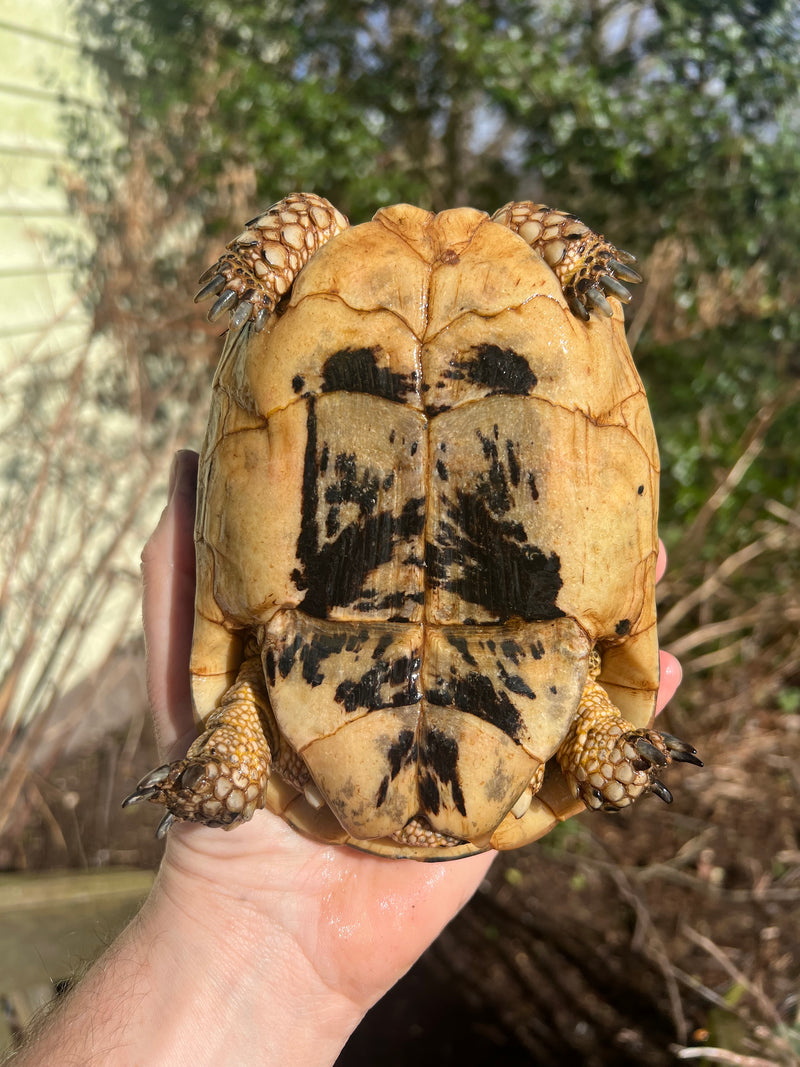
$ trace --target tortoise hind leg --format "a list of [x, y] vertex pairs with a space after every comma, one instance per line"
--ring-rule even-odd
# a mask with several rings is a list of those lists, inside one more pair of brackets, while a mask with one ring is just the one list
[[199, 822], [228, 829], [250, 819], [257, 808], [264, 806], [272, 759], [264, 725], [270, 721], [269, 705], [260, 656], [253, 656], [243, 662], [235, 682], [206, 721], [204, 731], [193, 743], [184, 758], [156, 769], [142, 779], [133, 793], [123, 803], [123, 807], [146, 799], [165, 805], [169, 811], [159, 826], [158, 836], [164, 835], [174, 819]]
[[574, 720], [556, 755], [571, 792], [591, 810], [617, 811], [629, 805], [642, 794], [650, 790], [667, 803], [672, 802], [672, 795], [655, 775], [673, 761], [702, 765], [691, 746], [670, 735], [647, 729], [638, 729], [625, 720], [596, 680], [600, 671], [600, 658], [595, 650], [591, 656], [589, 675]]

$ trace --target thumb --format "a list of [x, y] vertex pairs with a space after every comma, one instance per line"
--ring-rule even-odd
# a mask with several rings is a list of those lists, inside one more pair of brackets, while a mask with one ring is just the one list
[[198, 456], [192, 451], [180, 451], [175, 456], [171, 470], [168, 503], [154, 532], [145, 546], [142, 555], [143, 597], [143, 618], [146, 644], [148, 693], [153, 711], [155, 729], [161, 755], [169, 759], [176, 741], [187, 733], [194, 732], [189, 681], [189, 667], [194, 611], [195, 561], [193, 537]]

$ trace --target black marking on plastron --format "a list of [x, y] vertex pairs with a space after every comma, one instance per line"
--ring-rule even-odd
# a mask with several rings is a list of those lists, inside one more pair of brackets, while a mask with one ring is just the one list
[[384, 633], [379, 639], [372, 654], [372, 659], [380, 659], [392, 643], [394, 639], [394, 635], [391, 633]]
[[325, 526], [326, 536], [329, 540], [333, 539], [340, 530], [340, 507], [337, 505], [332, 505], [329, 509], [326, 518], [326, 522]]
[[319, 669], [321, 663], [332, 655], [337, 655], [341, 653], [348, 638], [347, 632], [343, 630], [331, 633], [317, 632], [313, 634], [310, 642], [304, 646], [300, 654], [300, 658], [303, 664], [302, 676], [305, 681], [313, 687], [318, 686], [324, 680], [324, 675]]
[[303, 644], [302, 637], [297, 633], [293, 640], [285, 644], [278, 659], [277, 666], [282, 678], [286, 678], [293, 666], [296, 654]]
[[305, 380], [302, 376], [298, 374], [293, 377], [292, 382], [292, 388], [294, 392], [299, 394], [302, 390], [305, 384]]
[[515, 487], [519, 485], [521, 472], [519, 461], [516, 455], [514, 442], [510, 440], [506, 440], [506, 447], [509, 475], [512, 485]]
[[[371, 711], [389, 707], [401, 707], [413, 705], [421, 700], [421, 692], [419, 686], [420, 656], [402, 656], [390, 662], [382, 659], [362, 674], [358, 680], [345, 680], [338, 685], [334, 698], [336, 702], [342, 704], [347, 712], [352, 713], [360, 708]], [[386, 684], [393, 691], [384, 696], [381, 691]]]
[[447, 467], [442, 459], [438, 459], [435, 466], [437, 474], [442, 481], [449, 481]]
[[615, 629], [616, 634], [620, 636], [626, 635], [630, 632], [631, 624], [629, 619], [626, 618], [621, 620], [616, 624]]
[[388, 368], [378, 366], [376, 356], [380, 348], [362, 348], [358, 349], [343, 349], [331, 355], [324, 363], [322, 369], [322, 392], [341, 391], [379, 396], [394, 401], [400, 402], [404, 401], [406, 394], [414, 390], [413, 375], [405, 375], [391, 372]]
[[307, 399], [307, 436], [304, 460], [300, 532], [296, 552], [301, 565], [290, 575], [297, 588], [306, 592], [299, 607], [313, 617], [326, 618], [333, 606], [345, 606], [364, 599], [362, 594], [371, 572], [391, 559], [398, 543], [420, 535], [425, 527], [424, 498], [410, 498], [399, 516], [389, 511], [377, 511], [377, 489], [380, 479], [367, 469], [359, 478], [352, 455], [342, 453], [336, 457], [336, 467], [340, 481], [326, 488], [326, 502], [335, 507], [345, 503], [358, 503], [360, 515], [357, 520], [336, 531], [336, 535], [321, 546], [317, 513], [319, 501], [319, 470], [317, 458], [318, 426], [314, 397]]
[[538, 380], [526, 360], [510, 348], [502, 349], [496, 345], [487, 343], [472, 348], [472, 358], [450, 360], [450, 369], [445, 372], [445, 377], [457, 380], [467, 379], [475, 385], [488, 387], [490, 391], [488, 395], [529, 395], [536, 386]]
[[441, 788], [450, 788], [454, 806], [462, 815], [466, 815], [465, 801], [461, 787], [458, 772], [458, 745], [455, 739], [436, 729], [428, 729], [420, 744], [419, 756], [420, 764], [419, 791], [421, 803], [424, 809], [435, 815], [439, 812], [441, 804]]
[[501, 641], [501, 649], [504, 655], [518, 665], [520, 656], [524, 656], [524, 651], [520, 645], [514, 640], [510, 638]]
[[452, 707], [475, 716], [493, 725], [517, 742], [524, 733], [525, 725], [519, 712], [505, 692], [497, 692], [490, 678], [475, 670], [462, 677], [452, 671], [449, 680], [437, 678], [437, 688], [426, 691], [425, 697], [428, 702], [437, 706]]
[[273, 648], [268, 648], [265, 657], [265, 666], [267, 678], [269, 686], [274, 686], [276, 678], [276, 669], [275, 654]]
[[512, 499], [506, 474], [505, 466], [500, 459], [496, 439], [483, 435], [480, 430], [476, 430], [476, 434], [481, 442], [484, 456], [489, 462], [488, 472], [480, 477], [478, 484], [478, 494], [485, 499], [490, 510], [496, 514], [504, 514], [512, 507]]
[[560, 559], [554, 551], [547, 555], [539, 547], [518, 543], [526, 538], [520, 524], [500, 521], [492, 514], [485, 499], [478, 494], [459, 491], [456, 500], [445, 498], [445, 511], [449, 521], [440, 520], [435, 531], [435, 541], [426, 543], [426, 567], [429, 581], [469, 603], [482, 605], [490, 615], [502, 622], [516, 615], [527, 621], [540, 621], [562, 617], [564, 613], [555, 603], [563, 583], [560, 574]]
[[326, 487], [325, 494], [326, 503], [338, 506], [347, 503], [356, 503], [362, 514], [368, 514], [374, 511], [377, 505], [378, 495], [381, 478], [369, 468], [362, 468], [360, 478], [355, 453], [339, 453], [336, 457], [334, 467], [336, 482]]
[[462, 637], [458, 637], [451, 633], [446, 634], [448, 643], [458, 651], [465, 662], [472, 666], [478, 667], [477, 662], [469, 650], [467, 639]]
[[539, 493], [533, 472], [528, 472], [527, 479], [530, 495], [533, 501], [538, 501], [539, 497]]
[[414, 732], [410, 730], [404, 730], [399, 733], [396, 741], [390, 746], [387, 752], [387, 759], [389, 763], [389, 774], [384, 777], [380, 785], [376, 799], [376, 807], [380, 807], [385, 800], [390, 782], [396, 778], [403, 766], [417, 759], [417, 750]]
[[499, 674], [505, 688], [515, 694], [524, 696], [530, 699], [535, 699], [536, 695], [520, 675], [510, 675], [499, 660], [497, 664]]
[[369, 630], [363, 629], [356, 632], [348, 632], [344, 649], [349, 652], [359, 652], [362, 646], [369, 637]]

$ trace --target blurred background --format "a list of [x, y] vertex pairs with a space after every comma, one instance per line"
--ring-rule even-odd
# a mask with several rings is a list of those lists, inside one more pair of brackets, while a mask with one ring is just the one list
[[355, 1034], [339, 1063], [431, 1064], [662, 1065], [685, 1059], [759, 1067], [800, 1063], [800, 802], [800, 509], [799, 505], [800, 13], [794, 0], [552, 0], [408, 0], [403, 2], [228, 0], [5, 0], [0, 15], [0, 275], [0, 872], [0, 1047], [113, 935], [144, 894], [160, 855], [153, 810], [119, 811], [120, 799], [156, 759], [144, 690], [138, 556], [164, 502], [172, 452], [200, 444], [220, 333], [191, 302], [197, 278], [246, 220], [292, 190], [318, 191], [358, 223], [391, 202], [407, 201], [435, 210], [467, 204], [491, 212], [510, 199], [533, 199], [570, 211], [639, 257], [645, 280], [628, 311], [628, 337], [649, 395], [663, 460], [661, 530], [672, 564], [660, 590], [660, 640], [683, 661], [685, 683], [661, 722], [696, 744], [707, 766], [673, 771], [671, 809], [651, 801], [614, 817], [581, 816], [526, 850], [502, 856], [473, 902]]

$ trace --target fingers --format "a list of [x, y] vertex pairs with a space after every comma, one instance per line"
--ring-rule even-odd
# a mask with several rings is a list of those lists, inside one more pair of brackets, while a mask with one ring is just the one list
[[656, 569], [656, 582], [660, 581], [665, 573], [667, 565], [667, 559], [666, 550], [662, 540], [659, 538], [659, 548]]
[[[660, 683], [657, 697], [656, 714], [660, 712], [672, 698], [680, 684], [682, 677], [682, 671], [679, 661], [671, 654], [662, 650], [659, 654], [660, 672]], [[656, 569], [656, 582], [660, 581], [664, 576], [667, 565], [667, 555], [663, 541], [659, 540], [659, 548]]]
[[679, 661], [671, 654], [662, 650], [659, 654], [660, 664], [660, 683], [657, 697], [656, 714], [660, 712], [674, 695], [680, 684], [682, 677], [682, 671]]
[[188, 673], [194, 609], [195, 565], [193, 535], [198, 455], [187, 450], [176, 454], [171, 472], [168, 503], [153, 534], [145, 546], [142, 556], [143, 594], [143, 614], [148, 666], [148, 692], [153, 710], [156, 734], [162, 756], [171, 758], [175, 755], [171, 750], [177, 739], [194, 732]]

